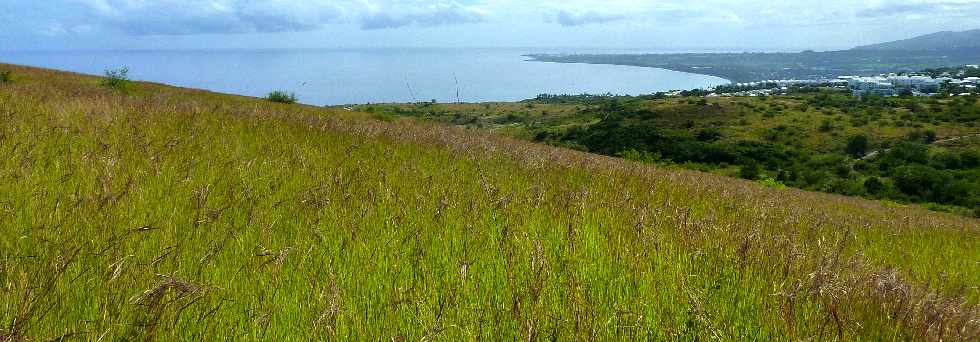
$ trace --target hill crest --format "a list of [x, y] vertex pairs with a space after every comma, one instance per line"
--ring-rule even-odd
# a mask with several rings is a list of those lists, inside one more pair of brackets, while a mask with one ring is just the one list
[[980, 48], [980, 28], [975, 30], [961, 31], [957, 32], [951, 31], [943, 31], [901, 40], [876, 44], [855, 47], [851, 50], [865, 50], [888, 51], [904, 50], [909, 51], [942, 50], [973, 48]]

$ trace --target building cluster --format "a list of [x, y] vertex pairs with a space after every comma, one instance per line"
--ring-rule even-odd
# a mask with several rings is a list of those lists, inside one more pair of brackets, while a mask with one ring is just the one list
[[799, 80], [793, 79], [791, 80], [769, 80], [757, 82], [740, 83], [736, 83], [735, 86], [740, 87], [746, 87], [750, 88], [768, 86], [782, 87], [803, 86], [825, 86], [829, 85], [831, 86], [846, 85], [848, 80], [840, 79], [821, 79]]
[[[901, 95], [932, 96], [941, 93], [948, 93], [965, 96], [978, 93], [980, 89], [980, 77], [966, 77], [962, 73], [958, 76], [944, 75], [936, 77], [922, 75], [890, 74], [868, 77], [862, 76], [843, 76], [831, 79], [789, 80], [769, 80], [756, 82], [736, 83], [706, 89], [708, 97], [751, 97], [780, 95], [790, 93], [794, 87], [806, 88], [810, 87], [833, 88], [850, 90], [854, 96], [897, 96]], [[686, 96], [684, 90], [664, 93], [668, 96]], [[980, 68], [976, 65], [967, 65], [966, 68]]]
[[896, 96], [904, 93], [923, 96], [927, 96], [937, 93], [942, 89], [944, 83], [951, 80], [943, 78], [934, 78], [927, 76], [907, 76], [889, 75], [887, 76], [863, 77], [845, 77], [848, 87], [852, 91], [855, 96]]
[[737, 83], [730, 85], [736, 90], [730, 90], [727, 92], [721, 92], [719, 88], [711, 89], [714, 92], [708, 96], [724, 97], [747, 97], [770, 96], [784, 94], [793, 87], [830, 87], [845, 88], [848, 81], [840, 79], [823, 79], [801, 80], [792, 79], [794, 80], [770, 80], [755, 82]]
[[962, 79], [955, 79], [949, 80], [950, 86], [957, 87], [967, 92], [976, 92], [980, 83], [980, 77], [966, 77]]

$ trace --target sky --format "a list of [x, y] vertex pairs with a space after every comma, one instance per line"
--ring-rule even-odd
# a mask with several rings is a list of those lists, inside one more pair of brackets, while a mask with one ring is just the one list
[[866, 0], [862, 1], [826, 0], [674, 0], [652, 1], [628, 0], [269, 0], [0, 0], [0, 50], [200, 49], [285, 48], [500, 47], [537, 48], [630, 49], [671, 52], [690, 51], [768, 51], [829, 50], [900, 39], [940, 31], [959, 31], [980, 28], [980, 0]]

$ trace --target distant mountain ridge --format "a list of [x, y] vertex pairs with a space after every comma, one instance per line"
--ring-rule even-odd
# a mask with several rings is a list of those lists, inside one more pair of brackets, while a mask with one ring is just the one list
[[852, 50], [898, 51], [952, 50], [959, 49], [980, 48], [980, 29], [964, 31], [959, 32], [947, 31], [939, 32], [902, 40], [877, 44], [856, 47]]

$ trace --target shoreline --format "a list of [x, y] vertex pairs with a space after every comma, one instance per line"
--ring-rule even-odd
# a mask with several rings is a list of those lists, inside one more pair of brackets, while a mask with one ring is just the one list
[[100, 77], [106, 68], [130, 67], [132, 79], [231, 94], [259, 97], [278, 89], [296, 93], [302, 102], [321, 106], [378, 103], [441, 102], [485, 103], [490, 102], [517, 102], [534, 98], [541, 94], [611, 94], [637, 96], [678, 89], [698, 89], [729, 83], [728, 79], [694, 73], [680, 73], [667, 69], [636, 70], [597, 64], [591, 67], [562, 66], [527, 63], [526, 51], [480, 52], [448, 55], [431, 51], [393, 55], [366, 53], [329, 52], [322, 54], [300, 54], [270, 55], [265, 51], [256, 58], [250, 53], [223, 52], [218, 54], [191, 52], [178, 54], [174, 52], [133, 54], [128, 52], [32, 53], [0, 54], [0, 62], [75, 72]]

